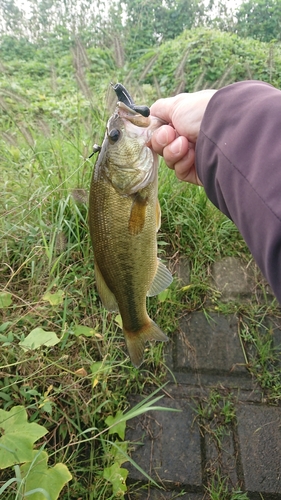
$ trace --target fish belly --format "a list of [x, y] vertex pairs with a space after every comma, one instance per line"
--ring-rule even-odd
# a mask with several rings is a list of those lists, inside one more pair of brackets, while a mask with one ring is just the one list
[[149, 320], [146, 310], [146, 295], [156, 272], [157, 264], [156, 215], [157, 193], [153, 193], [153, 184], [148, 190], [144, 224], [142, 230], [137, 234], [131, 234], [129, 227], [133, 201], [132, 196], [123, 196], [116, 192], [110, 183], [104, 180], [97, 180], [92, 183], [90, 198], [89, 224], [96, 262], [100, 272], [108, 288], [115, 297], [123, 322], [124, 328], [135, 333], [144, 326]]

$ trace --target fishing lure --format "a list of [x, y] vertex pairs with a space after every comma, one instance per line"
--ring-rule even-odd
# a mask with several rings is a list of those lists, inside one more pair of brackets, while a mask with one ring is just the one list
[[122, 84], [118, 83], [114, 85], [112, 84], [111, 84], [113, 89], [115, 92], [119, 101], [123, 103], [130, 108], [145, 117], [147, 117], [150, 115], [150, 111], [149, 107], [143, 105], [139, 106], [135, 104], [132, 98], [127, 90]]
[[[135, 104], [131, 96], [125, 87], [120, 83], [115, 84], [115, 85], [111, 83], [111, 85], [116, 94], [118, 101], [123, 103], [128, 107], [137, 113], [145, 117], [147, 117], [150, 115], [150, 111], [149, 107], [142, 105], [139, 106]], [[95, 154], [101, 150], [100, 146], [96, 144], [94, 144], [93, 148], [93, 152], [90, 154], [88, 158], [90, 158]]]

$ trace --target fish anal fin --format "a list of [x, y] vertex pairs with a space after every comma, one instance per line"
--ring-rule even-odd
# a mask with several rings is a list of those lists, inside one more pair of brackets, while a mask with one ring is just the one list
[[152, 283], [147, 293], [147, 296], [153, 296], [158, 294], [164, 290], [172, 283], [173, 279], [172, 275], [165, 265], [158, 258], [158, 263], [157, 270]]
[[142, 197], [140, 193], [136, 193], [133, 198], [133, 201], [128, 225], [129, 233], [132, 235], [136, 235], [140, 234], [143, 228], [145, 223], [146, 211], [147, 201], [147, 197]]
[[104, 307], [109, 311], [114, 312], [114, 311], [118, 311], [118, 305], [115, 297], [106, 284], [103, 277], [96, 260], [95, 260], [94, 264], [95, 272], [96, 285], [101, 299]]
[[169, 340], [168, 338], [157, 325], [148, 317], [148, 323], [142, 328], [136, 332], [128, 332], [123, 326], [123, 330], [125, 338], [128, 351], [132, 364], [137, 368], [142, 364], [145, 345], [147, 341], [163, 341], [165, 342]]

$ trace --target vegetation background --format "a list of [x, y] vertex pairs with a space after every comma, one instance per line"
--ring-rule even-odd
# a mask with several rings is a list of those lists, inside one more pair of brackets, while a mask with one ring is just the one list
[[[149, 105], [157, 98], [212, 87], [217, 88], [242, 79], [261, 79], [281, 88], [281, 0], [248, 0], [235, 11], [229, 7], [229, 2], [192, 0], [118, 0], [114, 1], [70, 0], [0, 0], [0, 144], [1, 156], [0, 179], [0, 459], [0, 495], [4, 499], [87, 499], [133, 498], [134, 487], [130, 486], [123, 463], [129, 460], [130, 444], [124, 440], [127, 420], [156, 406], [158, 395], [153, 391], [165, 381], [166, 368], [161, 346], [147, 346], [146, 363], [138, 371], [131, 366], [126, 353], [118, 315], [108, 314], [101, 306], [95, 287], [92, 252], [87, 225], [87, 195], [94, 161], [88, 159], [94, 143], [101, 144], [107, 119], [115, 101], [109, 83], [118, 81], [126, 85], [137, 103]], [[234, 225], [209, 203], [202, 189], [180, 183], [162, 163], [159, 194], [163, 220], [159, 240], [159, 254], [173, 263], [182, 255], [190, 261], [190, 285], [183, 288], [176, 279], [170, 289], [149, 301], [149, 309], [155, 320], [168, 334], [174, 331], [177, 318], [184, 312], [214, 307], [223, 313], [226, 307], [211, 287], [209, 277], [212, 262], [225, 256], [238, 256], [247, 262], [252, 259]], [[249, 367], [272, 403], [280, 401], [280, 370], [276, 366], [268, 335], [260, 336], [255, 328], [267, 312], [277, 312], [276, 301], [262, 301], [258, 298], [249, 305], [233, 304], [229, 306], [248, 325], [240, 342], [255, 346]], [[134, 393], [145, 396], [141, 404], [129, 410], [128, 395]], [[210, 485], [207, 492], [210, 498], [246, 498], [230, 491], [215, 497]], [[38, 483], [38, 473], [48, 479]]]

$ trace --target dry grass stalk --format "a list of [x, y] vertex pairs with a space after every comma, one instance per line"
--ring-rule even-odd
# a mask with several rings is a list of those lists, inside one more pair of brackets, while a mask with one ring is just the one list
[[67, 238], [64, 232], [61, 231], [57, 233], [55, 241], [55, 249], [57, 253], [61, 253], [62, 252], [66, 249], [67, 245]]
[[155, 75], [153, 75], [153, 81], [155, 90], [156, 90], [157, 97], [159, 100], [162, 96], [161, 90], [157, 79]]
[[79, 204], [79, 203], [86, 204], [88, 203], [88, 200], [89, 194], [87, 190], [82, 188], [76, 188], [71, 191], [71, 195], [74, 201]]
[[91, 101], [92, 99], [92, 93], [90, 88], [86, 80], [84, 68], [89, 66], [89, 62], [84, 48], [80, 40], [77, 37], [75, 46], [72, 50], [73, 65], [75, 69], [75, 74], [78, 85], [80, 89], [86, 98]]
[[209, 81], [205, 81], [201, 89], [202, 90], [213, 88], [215, 88], [215, 87], [214, 83]]
[[179, 81], [177, 86], [174, 92], [173, 91], [173, 95], [179, 95], [177, 94], [181, 93], [185, 91], [185, 80], [184, 75], [183, 75], [181, 80]]
[[36, 122], [37, 126], [43, 133], [44, 137], [50, 137], [51, 133], [50, 128], [47, 122], [46, 122], [42, 119], [38, 119]]
[[119, 36], [117, 35], [113, 37], [114, 52], [115, 60], [117, 67], [121, 68], [124, 66], [125, 62], [125, 54], [123, 45]]
[[86, 98], [90, 101], [92, 100], [92, 95], [91, 90], [86, 81], [86, 79], [83, 71], [81, 68], [80, 72], [76, 72], [76, 79], [79, 87], [82, 92]]
[[225, 70], [227, 71], [225, 71], [220, 79], [216, 81], [216, 82], [214, 85], [215, 88], [220, 88], [230, 83], [232, 83], [233, 79], [231, 78], [232, 77], [228, 78], [230, 74], [233, 67], [233, 65], [230, 66], [230, 67]]
[[246, 60], [245, 65], [245, 66], [247, 73], [248, 79], [251, 80], [253, 79], [252, 73], [248, 62]]
[[28, 145], [32, 148], [34, 147], [35, 143], [35, 141], [29, 128], [26, 127], [23, 123], [19, 122], [18, 121], [17, 125], [22, 135], [26, 141]]
[[0, 59], [0, 69], [1, 73], [5, 73], [6, 71], [6, 69], [4, 65], [1, 61]]
[[181, 78], [185, 73], [185, 66], [187, 58], [189, 54], [189, 48], [184, 54], [177, 68], [174, 73], [175, 79]]
[[55, 67], [52, 64], [51, 69], [51, 87], [53, 92], [57, 92], [58, 88], [57, 81], [57, 76]]
[[19, 102], [28, 105], [29, 103], [29, 101], [16, 93], [16, 92], [6, 89], [2, 88], [1, 91], [2, 95], [6, 95], [6, 96], [11, 98], [17, 102]]
[[90, 64], [89, 61], [86, 51], [80, 39], [78, 37], [76, 41], [76, 46], [77, 54], [78, 54], [81, 61], [84, 66], [85, 67], [89, 67]]
[[193, 92], [196, 92], [202, 89], [202, 85], [205, 77], [206, 71], [204, 70], [200, 75], [198, 79], [197, 80], [194, 85]]
[[8, 113], [9, 112], [9, 108], [7, 104], [4, 99], [0, 96], [0, 108], [4, 111]]
[[270, 45], [269, 52], [269, 56], [267, 62], [269, 68], [270, 82], [272, 81], [272, 75], [274, 71], [274, 48], [276, 48], [272, 45]]
[[[92, 116], [89, 114], [87, 114], [87, 115], [83, 117], [83, 124], [85, 128], [86, 132], [87, 130], [88, 135], [92, 136], [93, 134], [93, 125]], [[86, 155], [88, 154], [87, 152]]]
[[17, 142], [16, 137], [13, 133], [7, 132], [1, 132], [1, 135], [5, 142], [12, 146], [16, 148], [18, 147], [18, 143]]
[[149, 61], [147, 65], [144, 69], [140, 76], [139, 80], [142, 81], [150, 71], [152, 68], [154, 64], [158, 58], [158, 54], [155, 54]]

